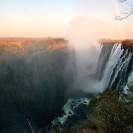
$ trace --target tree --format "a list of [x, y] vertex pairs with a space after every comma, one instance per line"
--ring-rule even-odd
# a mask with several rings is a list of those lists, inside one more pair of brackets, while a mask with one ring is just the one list
[[[63, 133], [133, 133], [133, 82], [131, 82], [127, 84], [128, 88], [126, 91], [122, 89], [117, 90], [113, 89], [106, 89], [101, 93], [98, 94], [98, 96], [91, 98], [90, 102], [88, 106], [89, 110], [87, 117], [87, 119], [82, 121], [81, 122], [79, 125], [72, 125]], [[64, 132], [60, 132], [58, 133], [62, 133]]]
[[[96, 103], [94, 105], [93, 110], [89, 117], [89, 120], [93, 123], [97, 130], [98, 131], [103, 132], [114, 133], [118, 130], [121, 130], [123, 126], [121, 123], [121, 122], [123, 118], [122, 116], [123, 116], [125, 111], [124, 110], [124, 106], [122, 102], [119, 102], [119, 93], [117, 91], [109, 89], [106, 89], [103, 93], [99, 94], [99, 98], [97, 98]], [[92, 103], [92, 102], [93, 101], [89, 102]]]
[[127, 93], [125, 93], [121, 90], [117, 91], [116, 90], [106, 89], [104, 92], [99, 94], [99, 97], [91, 99], [89, 106], [92, 108], [92, 112], [89, 116], [89, 120], [96, 129], [96, 132], [105, 133], [118, 133], [133, 132], [133, 111], [133, 86], [131, 85], [129, 85], [129, 90], [128, 88]]
[[[121, 16], [115, 16], [115, 20], [120, 20], [120, 21], [127, 18], [133, 14], [133, 4], [132, 3], [128, 3], [129, 7], [129, 8], [119, 13], [121, 13]], [[121, 3], [128, 1], [126, 0], [119, 0], [121, 2], [123, 2]]]

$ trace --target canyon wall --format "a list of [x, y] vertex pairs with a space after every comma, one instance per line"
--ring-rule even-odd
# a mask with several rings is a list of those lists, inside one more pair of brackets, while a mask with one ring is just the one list
[[45, 39], [30, 39], [32, 40], [25, 39], [21, 40], [19, 39], [20, 43], [13, 43], [10, 41], [6, 43], [1, 42], [0, 49], [1, 49], [0, 56], [1, 61], [0, 62], [0, 109], [1, 107], [0, 114], [0, 132], [19, 132], [30, 131], [30, 127], [28, 121], [31, 123], [35, 130], [37, 130], [48, 124], [61, 110], [62, 107], [68, 98], [68, 92], [72, 85], [75, 73], [75, 54], [73, 46], [67, 41], [61, 38], [54, 39], [52, 38]]

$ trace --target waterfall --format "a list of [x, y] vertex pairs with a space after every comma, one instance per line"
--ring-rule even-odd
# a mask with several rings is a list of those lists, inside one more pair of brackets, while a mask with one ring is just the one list
[[[113, 85], [114, 82], [116, 77], [117, 77], [118, 73], [119, 72], [120, 72], [120, 79], [118, 83], [117, 84], [116, 90], [117, 89], [122, 87], [123, 88], [127, 81], [128, 75], [128, 69], [129, 63], [131, 59], [132, 55], [132, 53], [128, 53], [130, 54], [126, 57], [125, 58], [124, 62], [122, 62], [122, 64], [120, 68], [119, 69], [118, 71], [117, 69], [117, 72], [113, 80], [111, 85]], [[127, 49], [127, 51], [128, 51], [128, 50]]]
[[[110, 57], [106, 67], [105, 70], [102, 81], [103, 83], [103, 87], [106, 88], [107, 88], [112, 75], [115, 68], [117, 64], [120, 59], [121, 55], [123, 54], [123, 50], [121, 50], [121, 44], [120, 44], [116, 47], [115, 51], [113, 48], [112, 55]], [[115, 48], [115, 45], [114, 46]]]
[[122, 43], [113, 43], [111, 44], [96, 45], [92, 48], [91, 48], [87, 51], [81, 52], [81, 56], [80, 53], [77, 57], [77, 78], [75, 84], [75, 88], [81, 89], [86, 92], [88, 92], [97, 93], [102, 91], [106, 88], [112, 88], [116, 89], [123, 88], [127, 82], [127, 81], [129, 74], [130, 70], [131, 72], [130, 64], [132, 57], [131, 49], [125, 48], [125, 50]]
[[133, 81], [133, 69], [132, 71], [129, 75], [127, 83], [124, 88], [125, 92], [128, 88], [127, 84], [131, 84]]
[[[89, 59], [87, 60], [83, 60], [84, 58], [79, 59], [81, 58], [76, 58], [78, 59], [77, 65], [78, 69], [78, 75], [77, 73], [78, 80], [76, 80], [76, 85], [77, 89], [82, 89], [83, 91], [88, 93], [92, 92], [92, 93], [97, 95], [98, 92], [102, 92], [105, 88], [119, 89], [120, 88], [125, 90], [128, 88], [127, 83], [130, 84], [133, 80], [132, 54], [133, 55], [130, 49], [128, 48], [123, 49], [123, 44], [121, 43], [116, 43], [112, 44], [96, 45], [88, 52], [88, 51], [81, 52], [83, 55], [78, 54], [78, 57], [85, 57], [85, 59]], [[61, 116], [55, 118], [51, 123], [51, 127], [55, 127], [58, 125], [65, 125], [65, 123], [68, 119], [72, 120], [72, 116], [74, 116], [76, 112], [74, 111], [81, 105], [85, 105], [89, 103], [89, 99], [87, 98], [78, 98], [76, 99], [71, 97], [63, 107], [62, 110], [63, 112]], [[86, 68], [87, 65], [91, 66], [90, 68]], [[86, 54], [88, 56], [90, 57], [86, 58]]]
[[[132, 57], [132, 53], [127, 49], [122, 49], [122, 44], [120, 43], [116, 43], [112, 48], [111, 52], [109, 56], [109, 60], [108, 60], [106, 65], [105, 63], [105, 69], [103, 70], [103, 74], [100, 80], [101, 84], [102, 84], [104, 89], [108, 87], [111, 88], [112, 88], [112, 87], [116, 82], [115, 88], [116, 86], [116, 89], [124, 87], [127, 81], [128, 75], [129, 75], [128, 73], [129, 63]], [[101, 66], [104, 64], [106, 56], [109, 54], [107, 49], [107, 51], [105, 51], [104, 55], [101, 59], [101, 61], [99, 65], [99, 71], [97, 73], [97, 77], [99, 80], [99, 75], [100, 75], [102, 70]]]

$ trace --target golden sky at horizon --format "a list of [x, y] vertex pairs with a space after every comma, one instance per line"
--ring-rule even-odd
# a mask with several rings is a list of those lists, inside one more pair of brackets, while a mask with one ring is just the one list
[[[56, 37], [63, 37], [74, 40], [81, 41], [92, 41], [96, 40], [100, 38], [121, 39], [133, 38], [133, 28], [132, 24], [133, 20], [131, 18], [121, 21], [113, 21], [114, 15], [118, 15], [120, 11], [125, 7], [116, 0], [100, 0], [102, 1], [97, 0], [93, 1], [87, 0], [55, 0], [26, 0], [20, 1], [16, 0], [12, 1], [8, 0], [1, 0], [0, 11], [0, 37], [49, 37], [47, 36]], [[128, 8], [126, 4], [126, 8]]]

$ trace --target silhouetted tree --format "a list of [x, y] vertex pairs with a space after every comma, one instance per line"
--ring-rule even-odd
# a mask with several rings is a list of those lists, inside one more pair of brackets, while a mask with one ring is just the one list
[[[132, 3], [128, 3], [129, 7], [129, 8], [124, 10], [121, 12], [119, 13], [122, 15], [118, 16], [120, 15], [116, 16], [115, 15], [115, 20], [120, 20], [120, 21], [127, 18], [133, 14], [133, 4]], [[126, 2], [128, 0], [118, 0], [121, 2]]]

